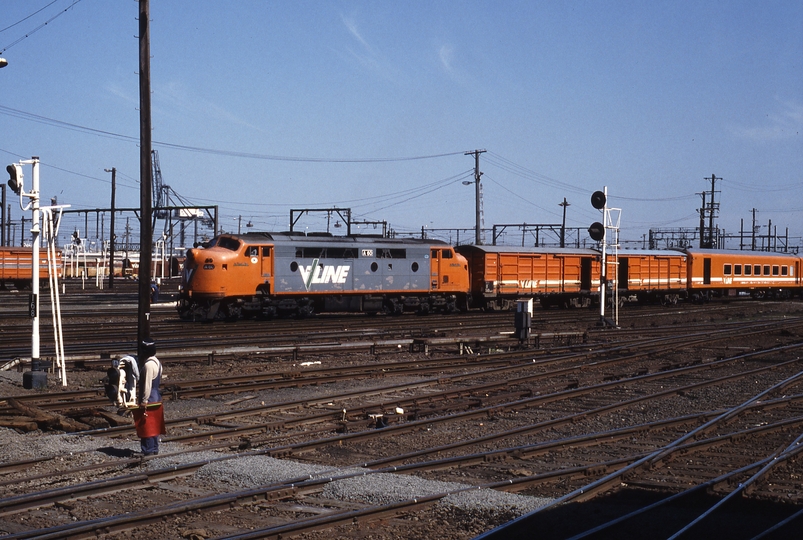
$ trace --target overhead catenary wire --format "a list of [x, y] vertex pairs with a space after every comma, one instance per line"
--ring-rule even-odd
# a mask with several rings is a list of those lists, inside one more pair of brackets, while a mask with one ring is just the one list
[[[3, 48], [0, 52], [0, 54], [4, 53], [5, 51], [21, 42], [46, 26], [51, 22], [65, 13], [82, 0], [73, 0], [71, 4], [66, 8], [32, 30]], [[1, 32], [13, 27], [42, 11], [57, 1], [55, 0], [41, 9], [19, 21], [7, 27], [0, 31]]]

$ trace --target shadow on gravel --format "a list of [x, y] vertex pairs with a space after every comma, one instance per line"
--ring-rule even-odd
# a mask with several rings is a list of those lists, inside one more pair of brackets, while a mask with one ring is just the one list
[[[632, 489], [625, 489], [611, 495], [582, 503], [571, 503], [511, 524], [506, 528], [484, 536], [482, 540], [520, 540], [536, 538], [540, 540], [565, 539], [663, 498], [656, 493]], [[682, 536], [683, 540], [725, 538], [732, 540], [750, 539], [800, 510], [799, 506], [737, 498], [727, 503]], [[589, 537], [596, 540], [603, 539], [631, 540], [666, 539], [687, 525], [719, 501], [718, 497], [705, 494], [688, 496]], [[762, 536], [762, 540], [801, 538], [801, 518], [766, 536]]]
[[131, 458], [136, 457], [140, 455], [137, 451], [129, 449], [123, 449], [111, 447], [104, 447], [96, 449], [98, 450], [96, 451], [101, 452], [111, 457], [124, 458]]

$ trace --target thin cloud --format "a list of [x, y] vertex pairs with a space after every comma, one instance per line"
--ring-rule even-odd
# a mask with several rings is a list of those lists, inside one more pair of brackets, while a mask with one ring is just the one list
[[789, 139], [800, 136], [801, 128], [803, 128], [803, 105], [789, 101], [782, 101], [778, 100], [782, 107], [781, 111], [767, 115], [764, 125], [746, 127], [742, 126], [737, 126], [733, 128], [734, 135], [741, 138], [757, 141], [775, 141]]
[[451, 73], [453, 69], [452, 66], [453, 55], [454, 55], [453, 47], [449, 45], [444, 45], [440, 47], [439, 54], [439, 58], [442, 65], [447, 72]]
[[362, 36], [354, 20], [345, 16], [341, 16], [342, 21], [351, 35], [369, 52], [373, 54], [373, 49], [368, 43]]
[[200, 112], [206, 117], [219, 120], [233, 125], [237, 125], [260, 131], [264, 130], [215, 103], [192, 95], [188, 92], [186, 87], [180, 83], [172, 82], [157, 88], [153, 94], [157, 105], [161, 103], [167, 106], [167, 110], [162, 110], [161, 113], [167, 115], [174, 111], [182, 111], [191, 115], [195, 115]]

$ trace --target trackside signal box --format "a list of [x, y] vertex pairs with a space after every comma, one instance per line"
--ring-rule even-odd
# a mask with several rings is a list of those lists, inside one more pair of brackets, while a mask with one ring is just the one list
[[514, 335], [522, 342], [529, 340], [531, 333], [531, 324], [533, 304], [533, 299], [517, 300], [516, 312], [514, 320], [515, 328]]

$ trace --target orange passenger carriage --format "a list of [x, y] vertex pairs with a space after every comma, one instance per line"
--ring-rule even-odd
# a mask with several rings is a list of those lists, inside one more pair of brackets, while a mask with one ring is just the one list
[[717, 296], [735, 295], [741, 292], [748, 293], [754, 297], [788, 298], [794, 295], [800, 295], [803, 284], [801, 280], [801, 257], [790, 254], [733, 250], [696, 250], [688, 249], [688, 287], [693, 299], [702, 300]]

